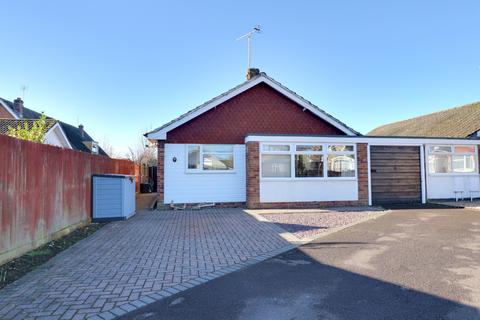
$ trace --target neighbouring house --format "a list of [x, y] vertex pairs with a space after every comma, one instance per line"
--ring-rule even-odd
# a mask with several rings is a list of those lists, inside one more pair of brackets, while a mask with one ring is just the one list
[[380, 126], [369, 132], [368, 135], [375, 136], [406, 136], [429, 137], [469, 138], [480, 138], [480, 101], [462, 106], [436, 112]]
[[429, 199], [452, 198], [460, 196], [480, 195], [478, 168], [478, 145], [480, 141], [459, 138], [399, 137], [380, 137], [364, 136], [257, 69], [249, 69], [246, 82], [216, 97], [156, 129], [145, 134], [148, 139], [157, 143], [158, 150], [157, 183], [158, 199], [164, 204], [213, 202], [217, 204], [246, 205], [251, 208], [257, 208], [368, 205], [389, 202], [425, 202]]
[[[69, 149], [73, 149], [79, 151], [107, 156], [104, 150], [98, 144], [84, 129], [83, 124], [76, 127], [71, 125], [47, 116], [46, 125], [47, 123], [47, 130], [44, 143]], [[28, 126], [32, 125], [34, 121], [39, 119], [42, 114], [24, 106], [24, 102], [21, 98], [17, 98], [12, 102], [6, 99], [0, 98], [0, 134], [7, 134], [9, 126], [15, 128], [19, 125], [24, 126], [26, 122]]]

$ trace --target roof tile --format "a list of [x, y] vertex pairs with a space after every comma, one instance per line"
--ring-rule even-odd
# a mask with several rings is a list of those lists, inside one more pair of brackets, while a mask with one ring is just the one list
[[470, 104], [441, 111], [417, 117], [380, 126], [369, 132], [368, 135], [377, 136], [406, 136], [429, 137], [440, 137], [463, 138], [469, 137], [480, 129], [480, 102], [476, 102]]

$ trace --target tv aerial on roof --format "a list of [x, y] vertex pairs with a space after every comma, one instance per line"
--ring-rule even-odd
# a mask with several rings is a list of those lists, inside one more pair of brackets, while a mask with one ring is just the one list
[[245, 34], [237, 38], [236, 41], [238, 41], [244, 38], [247, 38], [248, 52], [247, 51], [248, 57], [248, 69], [250, 69], [251, 61], [251, 39], [254, 33], [261, 33], [261, 29], [260, 25], [256, 25], [252, 30]]

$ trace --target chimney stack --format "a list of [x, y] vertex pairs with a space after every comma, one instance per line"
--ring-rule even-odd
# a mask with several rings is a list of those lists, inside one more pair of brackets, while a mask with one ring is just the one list
[[19, 97], [15, 99], [13, 103], [14, 110], [20, 118], [23, 118], [23, 100]]
[[84, 128], [83, 124], [81, 124], [77, 127], [79, 128], [81, 137], [84, 138]]
[[260, 74], [260, 70], [257, 68], [250, 68], [247, 70], [247, 74], [246, 76], [247, 80], [251, 80], [254, 77]]

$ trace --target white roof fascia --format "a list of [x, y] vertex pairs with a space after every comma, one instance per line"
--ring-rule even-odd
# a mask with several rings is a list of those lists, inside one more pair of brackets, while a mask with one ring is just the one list
[[409, 145], [414, 146], [418, 146], [426, 144], [467, 145], [480, 145], [480, 140], [471, 139], [449, 138], [430, 138], [414, 137], [410, 138], [402, 137], [371, 137], [361, 136], [355, 137], [341, 136], [337, 137], [327, 136], [290, 136], [274, 135], [270, 136], [266, 135], [250, 135], [245, 138], [245, 142], [250, 142], [255, 141], [259, 142], [290, 143], [349, 143], [367, 143], [370, 145], [383, 145], [387, 146], [392, 145], [407, 146]]
[[328, 115], [314, 107], [308, 102], [297, 95], [287, 90], [263, 74], [254, 79], [246, 82], [242, 85], [228, 94], [212, 101], [206, 104], [200, 108], [181, 118], [160, 130], [151, 132], [146, 135], [147, 139], [158, 140], [166, 140], [168, 132], [185, 123], [193, 119], [224, 102], [249, 89], [262, 82], [267, 84], [276, 90], [325, 121], [347, 134], [356, 136], [356, 133], [351, 130]]
[[61, 126], [59, 122], [57, 122], [54, 127], [58, 127], [61, 133], [61, 134], [67, 143], [67, 145], [69, 149], [73, 149], [73, 147], [70, 142]]
[[166, 127], [156, 132], [152, 132], [146, 135], [147, 139], [166, 140], [166, 133], [183, 124], [195, 118], [200, 115], [224, 102], [241, 93], [249, 89], [263, 81], [263, 77], [259, 76], [258, 78], [245, 83], [244, 85], [231, 92], [227, 95], [220, 97], [198, 109]]
[[58, 122], [47, 131], [46, 135], [55, 133], [55, 129], [57, 129], [58, 127], [61, 137], [63, 138], [67, 145], [66, 147], [70, 149], [74, 149], [73, 148], [63, 130], [58, 121], [56, 121]]

